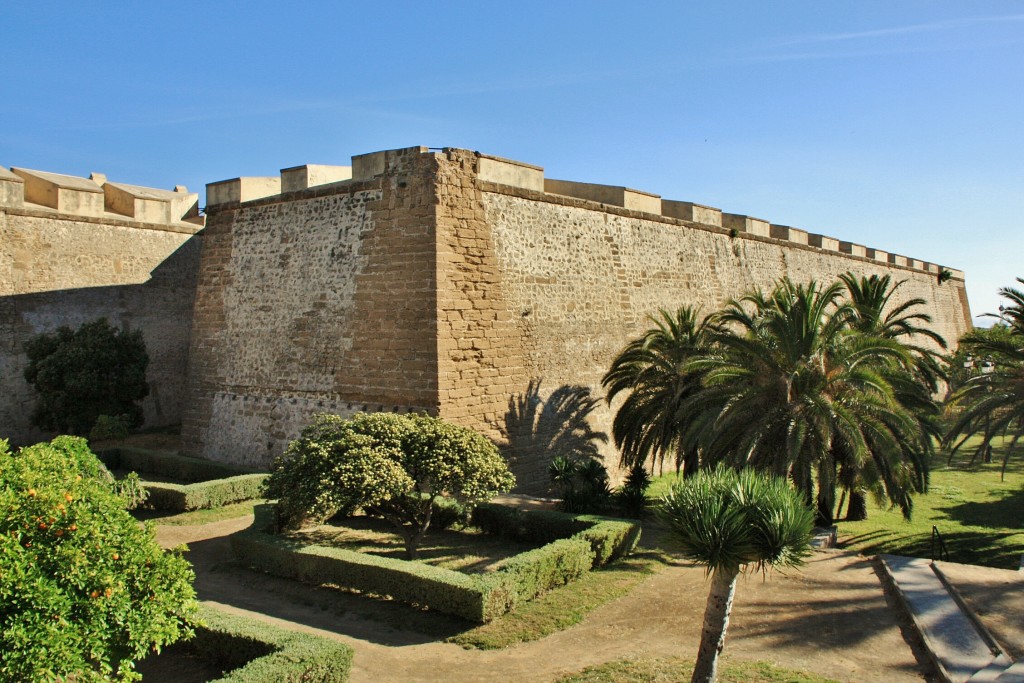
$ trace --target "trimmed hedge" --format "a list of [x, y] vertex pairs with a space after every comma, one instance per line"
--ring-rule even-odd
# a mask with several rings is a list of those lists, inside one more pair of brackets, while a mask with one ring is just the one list
[[640, 524], [634, 521], [620, 520], [593, 515], [578, 515], [546, 510], [528, 511], [491, 503], [478, 505], [473, 511], [472, 523], [486, 532], [520, 541], [536, 543], [549, 543], [556, 539], [573, 537], [588, 541], [595, 556], [595, 566], [603, 566], [629, 553], [639, 541], [641, 530]]
[[230, 671], [213, 683], [340, 683], [348, 680], [353, 655], [352, 649], [347, 645], [310, 634], [288, 630], [260, 621], [201, 606], [195, 638], [181, 645], [205, 660]]
[[[346, 588], [422, 606], [477, 622], [487, 622], [550, 589], [574, 581], [595, 566], [601, 566], [630, 551], [639, 538], [640, 526], [635, 523], [553, 513], [518, 513], [512, 508], [488, 504], [480, 515], [485, 531], [500, 530], [502, 521], [516, 526], [508, 536], [534, 541], [539, 537], [552, 539], [545, 546], [512, 557], [496, 571], [481, 575], [471, 575], [426, 564], [376, 556], [336, 548], [308, 545], [267, 532], [274, 522], [273, 506], [257, 505], [253, 527], [232, 536], [231, 541], [236, 557], [249, 565], [272, 574], [313, 583], [332, 583]], [[580, 531], [551, 537], [556, 529], [566, 531], [576, 528]]]
[[97, 454], [109, 469], [120, 469], [194, 482], [189, 484], [180, 484], [153, 482], [142, 482], [149, 494], [144, 507], [165, 511], [179, 512], [218, 507], [228, 504], [262, 497], [263, 483], [269, 475], [230, 465], [194, 458], [133, 448], [125, 447], [105, 450]]

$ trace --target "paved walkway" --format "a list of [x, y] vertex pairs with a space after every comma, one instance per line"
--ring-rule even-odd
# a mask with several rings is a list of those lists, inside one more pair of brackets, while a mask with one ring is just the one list
[[941, 675], [948, 681], [955, 683], [1024, 683], [1024, 661], [1014, 664], [986, 629], [972, 617], [939, 569], [926, 559], [882, 555], [882, 563], [898, 590]]

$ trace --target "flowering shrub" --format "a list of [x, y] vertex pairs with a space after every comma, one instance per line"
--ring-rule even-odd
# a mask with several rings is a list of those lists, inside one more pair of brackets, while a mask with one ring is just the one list
[[359, 414], [348, 420], [332, 415], [320, 414], [272, 465], [266, 495], [278, 499], [278, 525], [294, 529], [306, 523], [318, 523], [340, 512], [350, 514], [360, 509], [388, 520], [402, 533], [410, 559], [430, 525], [436, 499], [447, 495], [469, 505], [511, 489], [515, 480], [494, 444], [480, 434], [426, 415]]
[[135, 681], [134, 662], [147, 653], [191, 634], [189, 623], [195, 612], [193, 573], [179, 552], [164, 553], [154, 540], [152, 527], [140, 527], [125, 509], [130, 490], [121, 495], [98, 459], [90, 452], [84, 439], [65, 436], [11, 453], [6, 441], [0, 440], [0, 560], [0, 680], [22, 681], [49, 680], [99, 681], [104, 680]]

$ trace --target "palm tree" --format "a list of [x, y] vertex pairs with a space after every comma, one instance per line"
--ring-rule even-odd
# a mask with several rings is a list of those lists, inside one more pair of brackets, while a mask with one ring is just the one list
[[677, 472], [681, 468], [685, 477], [694, 474], [700, 464], [699, 449], [685, 446], [684, 434], [688, 421], [680, 406], [700, 388], [701, 373], [693, 371], [688, 364], [710, 353], [715, 324], [692, 307], [682, 307], [673, 314], [661, 309], [659, 318], [650, 318], [654, 326], [641, 337], [630, 342], [613, 361], [611, 367], [602, 380], [609, 404], [622, 392], [629, 392], [613, 419], [613, 439], [621, 451], [621, 466], [626, 468], [649, 463], [653, 472], [657, 463], [663, 467], [666, 455], [673, 457]]
[[[1024, 434], [1024, 292], [1011, 286], [999, 289], [1000, 295], [1009, 300], [1011, 304], [1000, 306], [1000, 314], [989, 314], [1008, 326], [1008, 334], [990, 334], [980, 331], [967, 333], [960, 341], [960, 347], [977, 356], [990, 358], [992, 362], [991, 371], [982, 373], [969, 379], [951, 395], [949, 405], [951, 410], [960, 412], [945, 438], [945, 445], [951, 449], [951, 457], [971, 436], [980, 435], [981, 440], [974, 457], [988, 450], [997, 436], [1010, 436], [1011, 440], [1003, 459], [1002, 468], [1004, 477], [1009, 457]], [[1024, 279], [1016, 278], [1019, 283], [1024, 284]]]
[[754, 293], [730, 302], [718, 317], [720, 328], [713, 340], [722, 351], [691, 364], [692, 371], [702, 373], [704, 387], [681, 403], [679, 410], [691, 416], [692, 425], [686, 433], [699, 442], [709, 462], [722, 461], [736, 467], [748, 466], [791, 478], [808, 503], [814, 500], [814, 480], [818, 482], [819, 522], [831, 525], [835, 499], [837, 463], [839, 458], [861, 471], [869, 460], [886, 473], [884, 493], [909, 516], [911, 500], [900, 487], [907, 484], [903, 466], [904, 444], [913, 439], [917, 426], [912, 414], [897, 400], [895, 387], [880, 369], [892, 363], [911, 363], [909, 352], [895, 340], [861, 334], [850, 328], [857, 312], [842, 299], [843, 289], [839, 282], [823, 288], [814, 282], [799, 286], [784, 278], [770, 294]]
[[738, 574], [748, 568], [765, 571], [770, 567], [798, 566], [808, 553], [813, 514], [783, 479], [768, 477], [746, 470], [739, 472], [721, 467], [711, 471], [703, 471], [676, 484], [662, 501], [659, 513], [683, 549], [684, 556], [704, 566], [712, 577], [697, 658], [691, 682], [712, 683], [716, 678], [718, 657], [723, 650]]
[[[939, 353], [947, 347], [944, 338], [927, 327], [932, 318], [918, 308], [927, 304], [923, 298], [911, 298], [898, 305], [893, 304], [893, 297], [905, 281], [894, 282], [890, 275], [857, 276], [849, 272], [839, 277], [847, 289], [848, 298], [854, 313], [849, 325], [862, 334], [899, 341], [910, 353], [911, 364], [892, 362], [881, 368], [896, 392], [896, 399], [911, 411], [919, 424], [918, 438], [898, 445], [913, 470], [907, 474], [913, 490], [927, 491], [929, 459], [934, 453], [934, 444], [942, 438], [939, 406], [933, 397], [939, 389], [940, 381], [946, 379]], [[906, 489], [887, 480], [887, 473], [904, 471], [885, 467], [884, 463], [868, 461], [863, 468], [850, 463], [840, 469], [839, 480], [851, 497], [846, 519], [853, 521], [867, 519], [866, 490], [883, 486], [898, 491]], [[885, 451], [880, 448], [872, 448], [873, 456]]]

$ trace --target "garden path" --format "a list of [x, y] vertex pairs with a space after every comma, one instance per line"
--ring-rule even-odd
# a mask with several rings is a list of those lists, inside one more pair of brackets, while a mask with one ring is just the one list
[[[379, 601], [370, 601], [335, 590], [311, 587], [253, 572], [232, 565], [227, 535], [251, 524], [252, 516], [193, 527], [157, 527], [159, 541], [166, 547], [188, 542], [197, 577], [196, 586], [200, 599], [291, 628], [313, 631], [348, 643], [356, 650], [351, 683], [398, 681], [549, 681], [592, 665], [627, 657], [691, 656], [696, 652], [708, 586], [702, 569], [675, 563], [641, 583], [630, 594], [591, 613], [578, 625], [535, 642], [497, 651], [468, 650], [442, 641], [459, 630], [460, 622]], [[793, 669], [802, 669], [842, 681], [921, 681], [927, 679], [892, 605], [870, 560], [848, 553], [829, 551], [815, 553], [801, 572], [773, 573], [765, 582], [759, 574], [740, 580], [725, 654], [730, 658], [769, 661]]]

